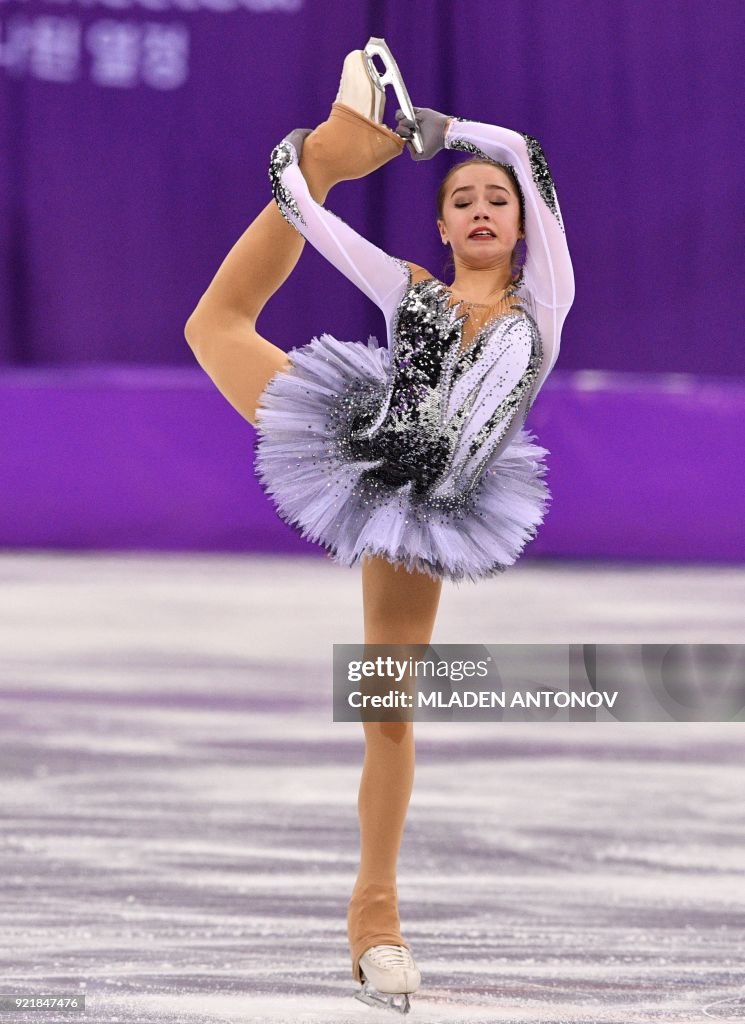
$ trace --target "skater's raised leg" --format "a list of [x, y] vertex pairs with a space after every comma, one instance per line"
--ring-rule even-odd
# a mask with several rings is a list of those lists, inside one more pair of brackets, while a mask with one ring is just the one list
[[[234, 244], [186, 324], [185, 335], [197, 359], [224, 396], [254, 426], [258, 401], [272, 375], [290, 365], [285, 351], [256, 332], [256, 321], [268, 300], [292, 273], [306, 241], [282, 216], [272, 199]], [[322, 204], [332, 186], [338, 182], [364, 176], [401, 153], [406, 143], [395, 132], [340, 101], [335, 101], [328, 118], [305, 138], [298, 163], [314, 199]], [[351, 76], [355, 66], [345, 63], [345, 74]], [[346, 97], [343, 77], [340, 95]]]

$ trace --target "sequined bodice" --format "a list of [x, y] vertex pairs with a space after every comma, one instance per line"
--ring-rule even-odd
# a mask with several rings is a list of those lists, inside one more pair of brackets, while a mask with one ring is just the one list
[[[411, 285], [401, 301], [395, 315], [388, 385], [385, 394], [356, 394], [356, 410], [349, 435], [350, 453], [357, 459], [381, 460], [369, 473], [374, 478], [393, 487], [411, 483], [414, 493], [425, 493], [435, 488], [441, 495], [462, 498], [475, 485], [481, 471], [512, 420], [515, 412], [533, 385], [540, 362], [540, 337], [533, 320], [519, 304], [482, 324], [465, 351], [461, 343], [468, 314], [459, 311], [460, 303], [449, 305], [449, 289], [433, 278]], [[517, 334], [531, 351], [513, 387], [506, 387], [508, 368], [499, 376], [499, 364], [514, 343]]]

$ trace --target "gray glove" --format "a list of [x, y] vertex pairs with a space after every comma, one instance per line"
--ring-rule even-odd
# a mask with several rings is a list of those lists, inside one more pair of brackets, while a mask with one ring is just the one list
[[414, 107], [416, 122], [419, 127], [423, 143], [423, 150], [421, 154], [417, 153], [410, 141], [415, 123], [404, 116], [400, 108], [396, 112], [397, 126], [396, 133], [407, 141], [407, 147], [413, 160], [418, 161], [431, 159], [438, 152], [444, 148], [444, 140], [445, 130], [450, 117], [430, 108]]

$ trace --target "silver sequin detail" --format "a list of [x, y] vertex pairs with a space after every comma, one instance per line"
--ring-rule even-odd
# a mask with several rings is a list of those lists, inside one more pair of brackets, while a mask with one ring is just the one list
[[518, 131], [526, 143], [532, 174], [536, 187], [546, 203], [556, 217], [563, 232], [564, 228], [558, 207], [555, 187], [543, 149], [537, 139], [530, 135]]
[[447, 143], [446, 148], [456, 150], [464, 151], [487, 160], [492, 159], [481, 149], [474, 143], [466, 140], [458, 139], [453, 139]]
[[[524, 407], [526, 411], [530, 408], [532, 397], [543, 357], [540, 333], [534, 321], [527, 314], [524, 321], [527, 325], [531, 338], [531, 354], [527, 368], [513, 389], [502, 401], [472, 440], [469, 449], [469, 454], [476, 455], [481, 448], [481, 461], [468, 472], [473, 482], [478, 479], [489, 461], [494, 451], [506, 433], [526, 396], [528, 397]], [[509, 344], [510, 340], [507, 336], [504, 344]]]
[[297, 226], [287, 213], [291, 212], [303, 225], [305, 223], [292, 193], [281, 181], [282, 170], [296, 161], [297, 155], [291, 143], [284, 141], [274, 147], [270, 155], [269, 172], [269, 177], [274, 198], [280, 212], [286, 221], [297, 230]]

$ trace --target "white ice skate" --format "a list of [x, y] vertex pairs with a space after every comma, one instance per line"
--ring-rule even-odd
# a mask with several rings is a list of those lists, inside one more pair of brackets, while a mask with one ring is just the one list
[[363, 980], [362, 989], [354, 996], [369, 1005], [392, 1009], [403, 1014], [408, 1013], [410, 1009], [409, 994], [419, 989], [421, 978], [419, 970], [408, 948], [396, 945], [378, 945], [370, 948], [360, 958], [359, 965]]
[[[413, 106], [396, 61], [384, 39], [371, 36], [364, 50], [356, 50], [349, 53], [345, 59], [339, 90], [336, 99], [357, 109], [370, 119], [382, 124], [386, 100], [385, 85], [392, 85], [400, 107], [406, 118], [416, 123], [410, 140], [417, 153], [423, 152], [423, 143]], [[386, 70], [381, 75], [373, 61], [373, 56], [379, 56]]]

